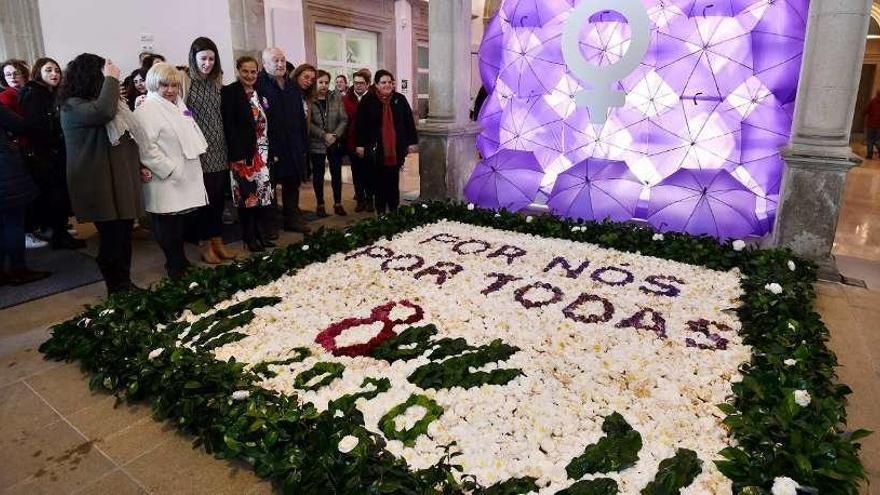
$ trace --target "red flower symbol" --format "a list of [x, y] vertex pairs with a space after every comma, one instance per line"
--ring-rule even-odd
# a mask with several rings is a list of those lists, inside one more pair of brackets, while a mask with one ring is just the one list
[[[352, 357], [368, 355], [372, 350], [386, 340], [396, 335], [394, 327], [398, 325], [408, 325], [422, 320], [424, 312], [421, 307], [407, 300], [396, 302], [392, 301], [373, 308], [369, 317], [365, 318], [347, 318], [332, 324], [317, 335], [314, 341], [336, 356], [347, 356]], [[336, 345], [336, 340], [342, 333], [364, 325], [371, 325], [378, 322], [382, 322], [383, 326], [381, 330], [366, 342], [340, 347]], [[407, 307], [414, 310], [413, 314], [403, 319], [390, 320], [391, 311], [398, 305]]]

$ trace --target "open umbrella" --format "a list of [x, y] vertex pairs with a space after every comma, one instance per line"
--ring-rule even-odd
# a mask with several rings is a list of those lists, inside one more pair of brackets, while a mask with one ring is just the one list
[[553, 88], [566, 72], [566, 68], [561, 52], [561, 32], [548, 37], [540, 28], [524, 27], [514, 27], [509, 29], [503, 50], [499, 76], [519, 97], [535, 97], [544, 95]]
[[763, 0], [741, 14], [742, 18], [759, 12], [761, 14], [751, 32], [754, 74], [771, 90], [782, 105], [793, 102], [795, 98], [806, 34], [806, 4], [801, 0]]
[[541, 98], [513, 98], [504, 110], [501, 118], [499, 134], [499, 148], [515, 149], [531, 151], [539, 147], [550, 147], [559, 151], [557, 142], [546, 140], [548, 135], [545, 131], [550, 126], [557, 124], [561, 131], [561, 116]]
[[616, 221], [625, 221], [633, 218], [643, 186], [636, 176], [632, 174], [625, 162], [621, 161], [590, 158], [576, 164], [558, 175], [547, 204], [554, 214], [565, 217], [600, 221], [607, 218]]
[[731, 168], [737, 166], [739, 157], [738, 140], [741, 124], [738, 113], [718, 111], [722, 102], [686, 99], [680, 101], [677, 107], [651, 119], [654, 128], [650, 134], [652, 138], [650, 155], [659, 173], [666, 176], [681, 168]]
[[481, 207], [517, 211], [531, 204], [537, 195], [541, 182], [543, 171], [533, 153], [529, 152], [513, 150], [502, 150], [497, 153], [480, 161], [475, 168], [465, 188], [464, 192], [468, 200]]
[[728, 172], [720, 169], [713, 170], [681, 169], [668, 177], [652, 188], [647, 210], [647, 221], [661, 231], [682, 231], [697, 235], [707, 234], [720, 239], [741, 238], [760, 233], [760, 227], [755, 213], [756, 203], [756, 196]]
[[478, 53], [479, 67], [481, 79], [487, 91], [493, 91], [501, 68], [501, 63], [505, 40], [505, 34], [503, 28], [503, 21], [500, 15], [495, 15], [487, 25]]
[[477, 136], [477, 146], [483, 156], [489, 156], [495, 153], [499, 147], [500, 139], [500, 131], [504, 111], [514, 98], [511, 90], [500, 80], [494, 90], [490, 92], [481, 108], [478, 120], [482, 127], [481, 133]]
[[753, 65], [750, 32], [733, 17], [698, 17], [676, 19], [669, 27], [668, 31], [657, 32], [656, 65], [658, 74], [683, 97], [700, 97], [721, 100], [753, 73]]

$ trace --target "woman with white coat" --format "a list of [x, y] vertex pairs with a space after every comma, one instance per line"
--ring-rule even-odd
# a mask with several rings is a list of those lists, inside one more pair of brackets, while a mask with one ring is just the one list
[[207, 142], [201, 130], [179, 97], [181, 81], [181, 74], [171, 64], [157, 63], [149, 71], [146, 79], [147, 97], [134, 113], [138, 124], [137, 139], [142, 167], [141, 172], [146, 212], [151, 213], [154, 234], [166, 257], [166, 269], [170, 277], [177, 278], [183, 275], [190, 266], [184, 251], [184, 240], [188, 214], [207, 204], [208, 198], [204, 183], [200, 157], [207, 149]]

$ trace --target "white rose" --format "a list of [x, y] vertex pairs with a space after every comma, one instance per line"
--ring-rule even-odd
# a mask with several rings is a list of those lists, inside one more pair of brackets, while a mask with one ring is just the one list
[[469, 211], [473, 211], [475, 209], [475, 205], [473, 203], [469, 203], [467, 206], [467, 208]]
[[580, 226], [573, 226], [571, 229], [572, 232], [576, 232], [580, 231]]
[[787, 325], [790, 330], [796, 330], [796, 326], [791, 322], [788, 322]]
[[794, 262], [790, 260], [787, 263], [787, 265], [790, 271], [796, 271], [796, 266]]
[[787, 366], [793, 366], [798, 362], [796, 361], [798, 360], [789, 358], [784, 361], [784, 364]]
[[652, 240], [657, 241], [663, 241], [664, 239], [664, 235], [661, 233], [655, 233], [652, 238]]
[[101, 311], [99, 315], [100, 316], [106, 316], [114, 313], [116, 311], [113, 309], [106, 309], [102, 311]]
[[233, 391], [232, 398], [233, 400], [238, 401], [246, 400], [250, 396], [250, 392], [246, 390], [239, 390], [234, 392]]
[[423, 210], [424, 209], [428, 209], [428, 205], [424, 203], [422, 205]]
[[771, 491], [773, 495], [797, 495], [797, 489], [800, 485], [792, 479], [787, 477], [776, 477], [774, 481]]
[[746, 244], [743, 240], [737, 240], [733, 241], [732, 246], [735, 251], [741, 251], [745, 248]]
[[501, 216], [501, 214], [499, 213], [497, 213], [493, 216], [496, 218], [500, 218]]
[[338, 445], [338, 450], [342, 453], [348, 453], [358, 445], [359, 441], [357, 437], [350, 435], [348, 435], [341, 439]]
[[304, 251], [308, 251], [309, 250], [309, 246], [310, 245], [306, 244], [302, 246], [302, 250]]
[[149, 360], [153, 360], [159, 357], [164, 352], [164, 348], [158, 348], [153, 350], [149, 353], [148, 358]]
[[188, 287], [189, 289], [193, 289], [197, 287], [198, 287], [199, 284], [196, 282], [191, 282]]
[[803, 407], [807, 407], [811, 401], [811, 397], [808, 391], [804, 390], [795, 390], [794, 395], [795, 401], [799, 406]]
[[780, 284], [776, 283], [770, 283], [765, 285], [765, 289], [773, 293], [774, 294], [780, 294], [784, 291], [783, 290]]
[[530, 216], [527, 216], [525, 220], [527, 222], [525, 223], [530, 223], [534, 220], [533, 216], [529, 215]]

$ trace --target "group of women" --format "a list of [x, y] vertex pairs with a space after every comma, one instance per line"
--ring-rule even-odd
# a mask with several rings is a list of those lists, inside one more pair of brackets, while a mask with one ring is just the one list
[[[218, 49], [209, 38], [199, 37], [192, 44], [184, 71], [151, 56], [120, 85], [120, 71], [111, 61], [92, 54], [78, 55], [63, 71], [52, 59], [41, 59], [34, 64], [32, 90], [25, 86], [16, 101], [0, 105], [0, 227], [2, 231], [3, 283], [24, 283], [46, 275], [25, 268], [22, 245], [24, 208], [37, 197], [46, 223], [58, 234], [57, 244], [80, 244], [65, 229], [71, 207], [79, 222], [94, 222], [101, 238], [97, 261], [110, 293], [131, 289], [131, 235], [134, 222], [149, 213], [149, 223], [164, 254], [168, 276], [179, 277], [190, 267], [183, 245], [194, 229], [198, 231], [204, 262], [215, 263], [235, 257], [224, 244], [221, 235], [223, 209], [228, 192], [237, 208], [246, 247], [256, 253], [273, 246], [278, 233], [271, 230], [266, 213], [276, 201], [272, 148], [284, 145], [271, 139], [268, 99], [257, 91], [260, 68], [254, 57], [240, 57], [236, 62], [236, 81], [224, 87]], [[298, 125], [307, 143], [319, 216], [326, 216], [323, 186], [326, 163], [330, 165], [334, 213], [342, 216], [341, 166], [344, 154], [350, 154], [357, 169], [358, 212], [365, 210], [372, 195], [379, 213], [395, 209], [399, 202], [398, 173], [408, 152], [416, 151], [417, 137], [412, 112], [405, 97], [395, 92], [392, 73], [378, 70], [373, 88], [364, 90], [356, 74], [354, 86], [346, 91], [330, 91], [330, 74], [305, 64], [284, 75], [297, 86], [303, 98], [304, 121]], [[22, 150], [33, 150], [46, 165], [46, 174], [36, 174], [23, 158]], [[343, 100], [354, 96], [355, 106]]]

